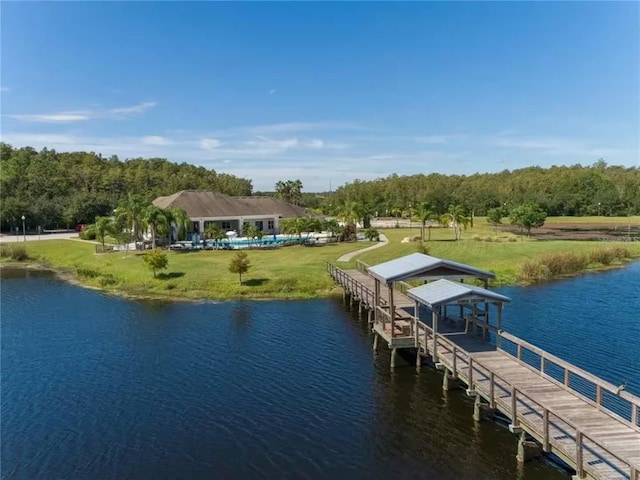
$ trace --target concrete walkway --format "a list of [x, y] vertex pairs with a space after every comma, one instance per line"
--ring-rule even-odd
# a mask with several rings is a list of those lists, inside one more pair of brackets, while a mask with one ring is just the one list
[[15, 235], [4, 235], [0, 236], [0, 243], [13, 243], [27, 241], [53, 240], [70, 239], [78, 239], [78, 232], [71, 232], [69, 233], [43, 234], [39, 235], [35, 234], [26, 235], [26, 238], [21, 234], [17, 236]]
[[379, 237], [380, 241], [374, 245], [361, 249], [348, 253], [343, 255], [336, 260], [339, 262], [348, 262], [354, 257], [362, 253], [376, 249], [384, 246], [388, 243], [388, 239], [383, 233]]

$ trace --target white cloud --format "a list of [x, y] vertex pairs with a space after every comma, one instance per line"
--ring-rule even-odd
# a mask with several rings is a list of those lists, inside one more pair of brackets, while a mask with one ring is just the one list
[[47, 123], [67, 123], [82, 122], [95, 119], [106, 118], [123, 118], [141, 114], [157, 104], [154, 102], [145, 102], [134, 105], [114, 108], [106, 110], [96, 109], [92, 110], [70, 111], [62, 111], [53, 113], [37, 114], [18, 114], [8, 115], [9, 117], [26, 122]]
[[272, 95], [276, 93], [278, 91], [275, 89], [271, 89], [269, 92], [270, 95]]
[[224, 145], [219, 140], [210, 138], [204, 138], [200, 140], [200, 148], [204, 150], [212, 150], [218, 148], [222, 145]]
[[141, 138], [142, 143], [146, 144], [147, 145], [153, 145], [164, 146], [169, 145], [173, 143], [172, 141], [164, 137], [160, 136], [146, 136]]
[[135, 105], [120, 107], [109, 110], [110, 113], [117, 115], [135, 115], [144, 113], [147, 110], [155, 106], [156, 106], [156, 102], [143, 102]]
[[27, 114], [23, 115], [10, 115], [10, 117], [23, 121], [45, 123], [70, 123], [86, 121], [91, 119], [90, 112], [58, 112], [60, 113], [48, 114], [35, 114], [31, 115]]
[[546, 136], [522, 136], [500, 135], [498, 136], [489, 138], [487, 142], [491, 146], [508, 149], [531, 150], [540, 154], [549, 155], [574, 156], [581, 157], [585, 160], [589, 161], [594, 159], [593, 157], [611, 156], [631, 153], [631, 150], [623, 148], [595, 145], [591, 142], [573, 138]]

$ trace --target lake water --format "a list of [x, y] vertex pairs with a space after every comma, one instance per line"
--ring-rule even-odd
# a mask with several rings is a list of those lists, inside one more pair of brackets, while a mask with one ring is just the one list
[[[1, 286], [2, 416], [1, 474], [3, 479], [253, 479], [257, 478], [368, 479], [411, 478], [427, 479], [548, 480], [569, 478], [568, 474], [542, 459], [531, 460], [520, 473], [515, 465], [516, 437], [493, 422], [473, 423], [471, 402], [462, 391], [441, 392], [441, 373], [425, 369], [418, 375], [413, 367], [400, 367], [392, 375], [386, 351], [373, 356], [367, 326], [337, 300], [171, 304], [122, 300], [65, 284], [44, 273], [4, 271]], [[637, 341], [640, 336], [638, 323], [640, 263], [629, 268], [528, 289], [502, 289], [515, 299], [506, 309], [505, 326], [511, 331], [616, 382], [624, 378], [637, 393], [640, 377]], [[616, 371], [608, 366], [613, 356], [605, 346], [616, 346], [613, 355], [620, 368]]]

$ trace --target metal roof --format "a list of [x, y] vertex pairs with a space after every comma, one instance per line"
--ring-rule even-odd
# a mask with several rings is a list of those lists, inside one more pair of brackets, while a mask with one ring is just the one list
[[480, 302], [484, 301], [495, 302], [510, 302], [510, 298], [495, 292], [480, 287], [454, 282], [445, 279], [442, 279], [408, 290], [406, 295], [420, 303], [430, 307], [436, 307], [457, 302], [461, 300], [468, 300]]
[[495, 278], [495, 274], [464, 264], [419, 253], [415, 253], [373, 266], [368, 268], [368, 272], [376, 278], [387, 284], [394, 281], [416, 279], [445, 278]]

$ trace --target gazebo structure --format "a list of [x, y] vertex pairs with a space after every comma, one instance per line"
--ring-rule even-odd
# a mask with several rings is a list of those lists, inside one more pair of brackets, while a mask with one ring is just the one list
[[[448, 316], [454, 320], [464, 321], [464, 308], [471, 308], [472, 319], [468, 319], [474, 325], [482, 318], [484, 324], [488, 325], [489, 319], [488, 297], [481, 310], [477, 308], [478, 302], [452, 300], [448, 303], [433, 305], [429, 302], [430, 297], [423, 303], [413, 296], [413, 303], [405, 294], [412, 289], [406, 281], [422, 281], [447, 280], [446, 284], [439, 283], [436, 287], [429, 287], [427, 293], [434, 292], [447, 285], [452, 294], [454, 290], [452, 286], [469, 287], [469, 291], [480, 288], [449, 281], [451, 279], [463, 282], [467, 279], [481, 280], [485, 288], [481, 291], [492, 293], [486, 290], [489, 279], [495, 278], [495, 274], [468, 265], [419, 253], [415, 253], [370, 267], [367, 272], [374, 280], [374, 317], [373, 328], [375, 335], [373, 348], [377, 348], [378, 335], [384, 339], [392, 350], [392, 367], [395, 363], [396, 348], [419, 347], [418, 336], [419, 307], [421, 303], [431, 310], [434, 333], [437, 333], [437, 317], [451, 314], [447, 307], [455, 303], [459, 308], [459, 317]], [[426, 288], [428, 284], [417, 288]], [[401, 295], [397, 295], [398, 290]]]
[[[437, 359], [437, 344], [438, 318], [451, 319], [447, 307], [471, 308], [471, 315], [463, 316], [463, 318], [453, 317], [453, 321], [464, 320], [465, 324], [464, 333], [470, 333], [475, 334], [478, 327], [482, 329], [482, 340], [487, 340], [489, 330], [501, 331], [503, 303], [510, 302], [510, 298], [495, 292], [477, 286], [459, 283], [445, 279], [441, 279], [434, 282], [407, 290], [407, 296], [415, 301], [414, 310], [415, 322], [420, 320], [418, 312], [421, 304], [426, 307], [432, 312], [431, 327], [434, 333], [432, 340], [432, 356], [435, 363]], [[489, 307], [492, 303], [497, 309], [497, 318], [495, 327], [489, 324]], [[483, 306], [484, 314], [484, 322], [478, 322], [479, 305]]]

